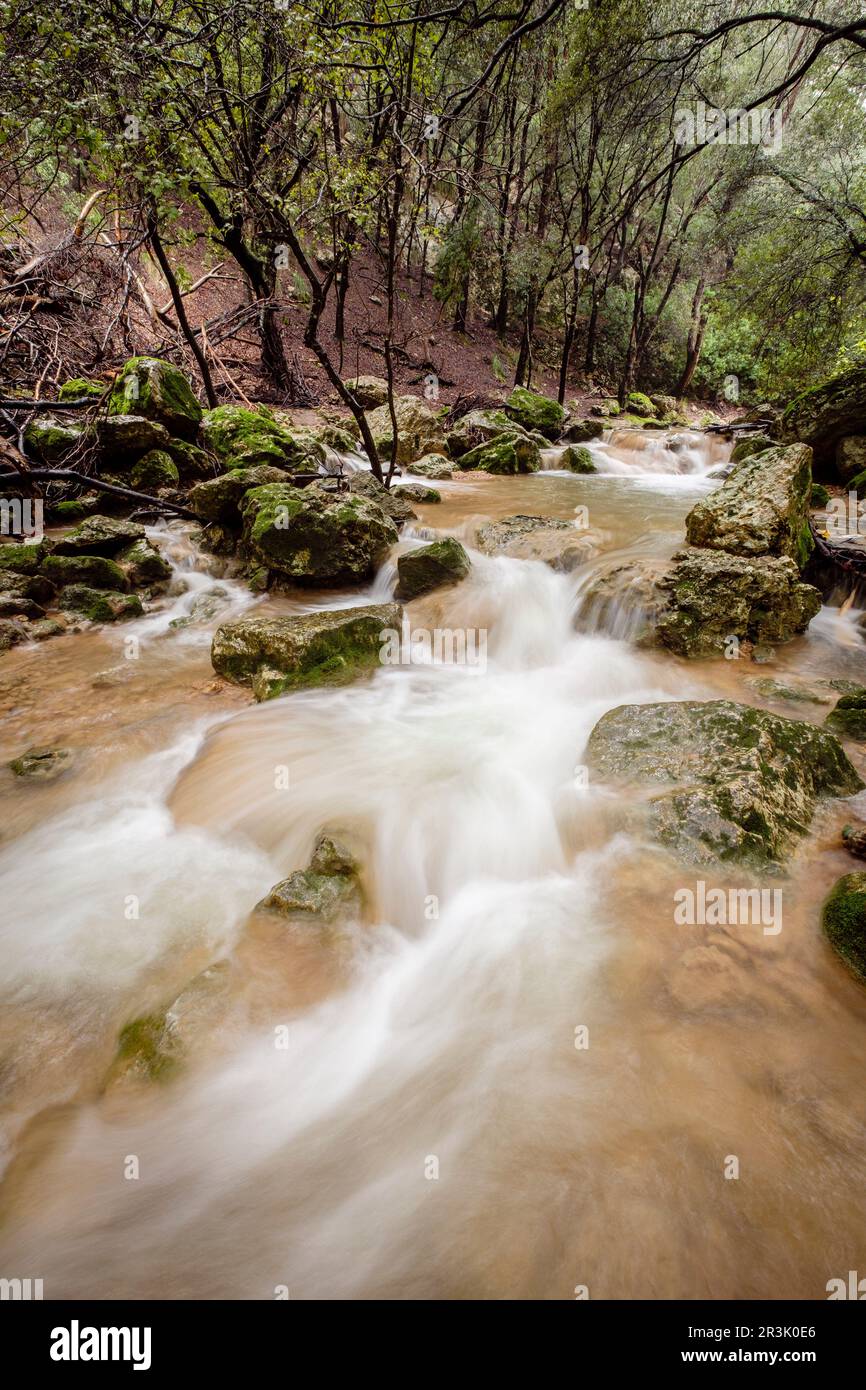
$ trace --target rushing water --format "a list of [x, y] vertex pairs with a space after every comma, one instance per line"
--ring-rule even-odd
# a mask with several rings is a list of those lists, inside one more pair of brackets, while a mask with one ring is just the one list
[[[77, 762], [57, 783], [34, 786], [3, 778], [1, 866], [8, 916], [0, 937], [5, 1145], [1, 1274], [44, 1278], [46, 1297], [269, 1297], [286, 1285], [292, 1298], [413, 1297], [571, 1298], [580, 1284], [594, 1297], [814, 1297], [863, 1259], [866, 1013], [861, 992], [826, 949], [817, 924], [823, 893], [853, 863], [837, 846], [850, 803], [825, 805], [784, 881], [784, 930], [675, 926], [672, 893], [691, 876], [634, 836], [628, 799], [577, 776], [588, 734], [603, 711], [624, 702], [726, 695], [761, 705], [754, 677], [862, 678], [862, 644], [854, 611], [824, 608], [806, 636], [780, 650], [773, 668], [723, 661], [692, 665], [639, 649], [588, 622], [582, 594], [598, 568], [636, 557], [665, 560], [682, 541], [684, 517], [725, 455], [700, 439], [616, 432], [592, 449], [601, 472], [584, 478], [560, 471], [552, 449], [541, 476], [454, 479], [400, 542], [409, 547], [435, 528], [473, 543], [478, 523], [522, 512], [569, 519], [586, 507], [593, 541], [583, 568], [562, 575], [537, 562], [476, 553], [467, 582], [411, 605], [413, 627], [485, 629], [487, 666], [419, 665], [385, 669], [350, 689], [297, 694], [260, 706], [212, 678], [207, 647], [217, 622], [257, 601], [193, 547], [180, 523], [157, 534], [176, 567], [174, 593], [140, 622], [57, 639], [3, 658], [4, 758], [40, 742], [73, 747]], [[366, 919], [340, 932], [320, 932], [249, 914], [264, 890], [307, 861], [316, 835], [327, 828], [350, 843], [365, 867]], [[186, 1064], [169, 1082], [106, 1084], [120, 1026], [180, 996]], [[365, 592], [272, 597], [262, 602], [284, 612], [384, 599], [394, 586], [393, 558]], [[778, 712], [820, 722], [834, 697], [824, 705], [768, 704]], [[724, 1178], [732, 1154], [741, 1175]]]

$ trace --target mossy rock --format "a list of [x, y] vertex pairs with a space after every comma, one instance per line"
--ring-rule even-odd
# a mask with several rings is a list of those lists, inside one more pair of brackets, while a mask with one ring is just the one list
[[143, 607], [140, 599], [137, 595], [98, 589], [81, 584], [73, 584], [64, 589], [58, 598], [58, 606], [63, 610], [76, 612], [94, 623], [108, 623], [143, 615]]
[[729, 700], [702, 702], [690, 701], [622, 706], [607, 713], [592, 730], [587, 751], [588, 765], [600, 778], [657, 789], [644, 806], [652, 834], [685, 861], [693, 863], [733, 862], [763, 869], [782, 862], [807, 832], [819, 796], [855, 794], [864, 785], [835, 737], [809, 723], [794, 721]]
[[270, 465], [234, 469], [196, 484], [189, 494], [188, 505], [202, 521], [241, 529], [240, 505], [245, 494], [253, 488], [272, 483], [287, 483], [290, 479], [284, 470]]
[[358, 470], [349, 475], [349, 491], [356, 495], [369, 498], [380, 507], [385, 514], [399, 527], [409, 520], [415, 519], [416, 515], [405, 495], [396, 487], [388, 488], [370, 473], [364, 470]]
[[508, 416], [519, 423], [526, 430], [537, 431], [547, 439], [554, 440], [559, 437], [566, 417], [565, 409], [556, 401], [551, 398], [521, 386], [515, 386], [503, 407]]
[[848, 491], [854, 491], [858, 499], [863, 499], [866, 495], [866, 469], [848, 481], [846, 485]]
[[247, 491], [241, 504], [244, 550], [250, 559], [295, 584], [325, 586], [364, 582], [371, 578], [398, 536], [396, 525], [372, 499], [352, 494], [326, 492], [314, 485], [302, 490], [286, 484], [272, 484]]
[[11, 543], [0, 545], [0, 586], [2, 586], [2, 576], [6, 571], [26, 575], [35, 575], [46, 552], [43, 542], [34, 542], [21, 544]]
[[109, 403], [109, 416], [143, 416], [164, 426], [168, 434], [190, 440], [194, 439], [202, 417], [202, 408], [182, 372], [170, 363], [157, 358], [141, 356], [128, 360], [114, 383]]
[[116, 562], [104, 556], [79, 554], [73, 555], [52, 555], [45, 556], [41, 569], [44, 575], [59, 588], [69, 585], [87, 585], [93, 588], [123, 592], [129, 587], [126, 575]]
[[68, 748], [44, 746], [30, 748], [26, 752], [10, 762], [9, 766], [17, 777], [39, 782], [53, 781], [68, 770], [73, 760], [73, 753]]
[[735, 464], [754, 455], [775, 447], [775, 442], [767, 436], [762, 434], [751, 434], [742, 438], [735, 444], [730, 457], [730, 461]]
[[46, 505], [46, 519], [50, 524], [67, 525], [97, 514], [101, 504], [101, 497], [105, 495], [94, 492], [73, 499], [64, 500]]
[[650, 397], [640, 391], [633, 391], [627, 395], [627, 405], [633, 413], [645, 419], [653, 419], [657, 417], [658, 412]]
[[218, 674], [238, 684], [251, 686], [258, 700], [270, 699], [289, 691], [325, 685], [342, 685], [379, 668], [385, 632], [401, 630], [402, 610], [398, 603], [286, 616], [246, 615], [223, 624], [214, 635], [211, 652], [212, 665]]
[[621, 412], [619, 402], [614, 398], [607, 398], [600, 403], [591, 407], [591, 414], [597, 416], [604, 418], [614, 418], [619, 416]]
[[590, 452], [586, 447], [571, 445], [565, 449], [560, 460], [561, 467], [580, 474], [588, 474], [598, 472]]
[[573, 443], [583, 443], [600, 437], [604, 431], [604, 423], [599, 419], [587, 419], [570, 421], [564, 432], [564, 438]]
[[168, 444], [170, 437], [167, 429], [158, 422], [143, 416], [127, 414], [104, 417], [97, 422], [96, 431], [101, 451], [103, 465], [124, 470], [143, 455], [152, 450], [160, 449]]
[[315, 429], [314, 437], [319, 443], [336, 452], [342, 454], [356, 452], [359, 448], [359, 440], [357, 432], [353, 433], [349, 428], [331, 423], [327, 423]]
[[821, 509], [825, 508], [830, 502], [830, 494], [827, 488], [822, 484], [813, 482], [811, 487], [810, 496], [810, 507]]
[[[396, 464], [403, 468], [431, 452], [442, 452], [447, 448], [440, 414], [427, 403], [412, 394], [395, 398], [394, 407], [397, 429]], [[371, 411], [366, 417], [384, 472], [390, 464], [394, 451], [394, 427], [389, 406], [385, 404]]]
[[124, 519], [96, 515], [86, 519], [54, 544], [53, 553], [59, 555], [106, 555], [110, 557], [137, 541], [145, 537], [145, 529], [141, 524]]
[[160, 1013], [149, 1014], [134, 1019], [123, 1028], [119, 1036], [116, 1056], [112, 1071], [112, 1080], [119, 1074], [126, 1076], [132, 1075], [142, 1080], [153, 1081], [165, 1081], [173, 1075], [179, 1063], [178, 1050], [173, 1038], [170, 1014], [167, 1010]]
[[274, 886], [257, 905], [256, 911], [330, 925], [339, 920], [357, 918], [362, 910], [363, 896], [357, 864], [347, 849], [329, 837], [323, 835], [318, 841], [308, 868], [294, 873]]
[[79, 427], [63, 423], [51, 415], [38, 416], [25, 427], [23, 439], [25, 451], [27, 455], [46, 465], [51, 466], [59, 463], [71, 453], [82, 441], [85, 432]]
[[866, 742], [866, 688], [861, 687], [854, 692], [843, 695], [825, 721], [825, 727], [831, 730], [834, 734], [860, 742]]
[[388, 400], [388, 382], [383, 378], [372, 375], [362, 375], [346, 379], [344, 383], [348, 388], [364, 411], [376, 409]]
[[471, 567], [469, 557], [463, 546], [456, 539], [448, 537], [413, 550], [399, 557], [397, 564], [398, 575], [397, 598], [408, 601], [447, 585], [452, 585], [462, 580], [469, 574]]
[[410, 471], [414, 474], [435, 481], [452, 479], [454, 475], [453, 462], [442, 454], [430, 454], [412, 463]]
[[148, 492], [152, 492], [164, 487], [176, 487], [180, 480], [178, 467], [168, 452], [157, 448], [149, 451], [134, 464], [130, 473], [130, 484], [133, 489]]
[[201, 436], [207, 448], [228, 468], [270, 466], [302, 472], [317, 472], [325, 461], [325, 449], [310, 435], [291, 431], [277, 420], [265, 406], [252, 410], [236, 405], [223, 405], [206, 412], [201, 422]]
[[171, 578], [172, 571], [171, 566], [147, 538], [135, 542], [117, 555], [117, 563], [122, 567], [131, 585], [136, 588], [164, 582]]
[[856, 871], [840, 877], [823, 906], [822, 925], [825, 936], [842, 961], [859, 980], [866, 982], [866, 872]]
[[780, 428], [782, 439], [802, 442], [813, 447], [816, 463], [830, 467], [835, 459], [836, 447], [841, 439], [866, 435], [866, 358], [821, 384], [800, 394], [783, 413]]
[[459, 458], [459, 467], [464, 470], [474, 469], [500, 475], [513, 475], [538, 471], [541, 463], [540, 447], [525, 435], [503, 434], [473, 448]]
[[395, 497], [404, 501], [410, 501], [420, 503], [441, 503], [441, 493], [436, 489], [419, 483], [410, 483], [408, 484], [401, 484], [392, 489]]
[[203, 448], [189, 442], [172, 438], [164, 446], [164, 450], [175, 464], [182, 479], [188, 481], [211, 478], [222, 471], [222, 465], [216, 457]]
[[81, 400], [86, 398], [97, 400], [104, 394], [107, 389], [106, 383], [100, 380], [80, 377], [68, 380], [60, 387], [57, 398], [61, 401]]
[[798, 445], [778, 446], [760, 452], [742, 461], [721, 487], [696, 504], [686, 519], [687, 539], [692, 546], [722, 550], [742, 556], [788, 556], [802, 570], [814, 547], [808, 516], [812, 482], [811, 471], [812, 454], [809, 446]]

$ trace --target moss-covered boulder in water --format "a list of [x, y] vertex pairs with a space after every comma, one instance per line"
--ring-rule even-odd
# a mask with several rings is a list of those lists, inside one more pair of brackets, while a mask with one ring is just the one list
[[787, 447], [776, 447], [746, 458], [722, 485], [693, 508], [686, 520], [687, 540], [694, 546], [726, 551], [743, 556], [788, 556], [802, 569], [814, 546], [808, 520], [811, 488], [811, 449], [798, 444]]
[[620, 706], [602, 717], [591, 733], [586, 756], [592, 774], [605, 781], [658, 790], [643, 807], [651, 834], [687, 862], [702, 864], [728, 860], [759, 868], [781, 862], [807, 831], [819, 795], [852, 795], [864, 785], [836, 738], [810, 724], [791, 720], [727, 700], [704, 702], [692, 701]]
[[49, 466], [58, 464], [71, 453], [82, 440], [84, 431], [79, 427], [64, 423], [49, 414], [37, 417], [26, 425], [23, 438], [25, 451], [27, 455]]
[[826, 718], [825, 727], [831, 730], [834, 734], [860, 742], [866, 742], [866, 688], [860, 687], [854, 691], [844, 694], [838, 701], [832, 712]]
[[278, 575], [297, 584], [326, 586], [362, 582], [371, 578], [399, 534], [394, 523], [372, 499], [351, 494], [327, 492], [315, 486], [300, 490], [287, 484], [271, 484], [248, 491], [241, 504], [244, 550], [248, 556]]
[[455, 584], [467, 576], [471, 567], [469, 557], [459, 541], [449, 537], [420, 547], [400, 556], [397, 563], [398, 575], [397, 598], [408, 601], [446, 585]]
[[31, 748], [9, 763], [9, 767], [17, 777], [39, 782], [52, 781], [67, 771], [73, 760], [73, 752], [67, 748], [45, 746]]
[[843, 438], [866, 434], [866, 359], [856, 365], [796, 397], [783, 414], [780, 426], [780, 435], [783, 440], [803, 442], [813, 448], [816, 464], [829, 467], [833, 463], [837, 444]]
[[357, 863], [343, 845], [324, 835], [318, 841], [308, 868], [294, 873], [274, 886], [258, 904], [256, 910], [304, 920], [314, 919], [322, 924], [332, 924], [338, 920], [357, 918], [364, 903]]
[[661, 609], [654, 632], [659, 643], [681, 656], [692, 657], [720, 656], [726, 654], [732, 637], [741, 642], [776, 644], [788, 641], [805, 630], [822, 605], [819, 591], [800, 580], [798, 568], [789, 557], [732, 555], [720, 550], [689, 548], [675, 555], [670, 570], [657, 582]]
[[488, 442], [480, 444], [462, 455], [458, 461], [460, 469], [475, 469], [495, 474], [510, 475], [537, 471], [541, 463], [540, 449], [536, 442], [521, 434], [501, 434]]
[[54, 544], [53, 553], [59, 555], [102, 555], [113, 556], [136, 541], [145, 538], [145, 529], [141, 524], [128, 520], [97, 515], [88, 518]]
[[501, 409], [479, 410], [469, 411], [448, 429], [447, 440], [448, 450], [453, 458], [457, 459], [475, 447], [503, 435], [521, 435], [529, 438], [530, 434]]
[[357, 470], [349, 475], [349, 491], [358, 496], [367, 497], [379, 506], [385, 514], [398, 526], [409, 520], [415, 519], [416, 515], [405, 496], [395, 487], [388, 488], [370, 473], [364, 470]]
[[238, 468], [198, 483], [192, 489], [188, 498], [188, 506], [202, 521], [221, 524], [240, 529], [241, 523], [240, 504], [244, 496], [250, 489], [272, 483], [286, 483], [290, 480], [284, 470], [268, 465], [255, 467]]
[[169, 453], [164, 450], [152, 449], [134, 463], [130, 471], [130, 486], [134, 489], [151, 493], [162, 488], [175, 488], [179, 482], [179, 472], [177, 466]]
[[109, 403], [109, 415], [128, 415], [143, 416], [164, 426], [169, 434], [193, 441], [202, 417], [202, 408], [182, 372], [170, 363], [156, 358], [143, 356], [129, 359], [115, 381]]
[[42, 573], [58, 587], [74, 584], [88, 585], [94, 588], [124, 591], [129, 587], [126, 575], [114, 560], [98, 555], [58, 555], [47, 555], [42, 565]]
[[395, 497], [405, 504], [409, 502], [424, 503], [441, 503], [441, 493], [436, 489], [423, 484], [413, 483], [397, 485], [393, 490]]
[[223, 405], [208, 411], [202, 418], [201, 436], [205, 445], [227, 468], [250, 467], [268, 465], [299, 472], [317, 472], [326, 459], [324, 447], [307, 434], [295, 433], [281, 423], [264, 406], [253, 410], [236, 405]]
[[[439, 413], [424, 401], [412, 394], [396, 398], [394, 405], [397, 428], [397, 464], [402, 467], [432, 452], [445, 452], [447, 448], [443, 426]], [[389, 406], [385, 404], [371, 411], [367, 419], [382, 466], [385, 471], [392, 458], [394, 430]]]
[[12, 572], [24, 575], [34, 575], [38, 570], [46, 551], [42, 542], [29, 542], [20, 544], [10, 543], [0, 545], [0, 583], [5, 572]]
[[658, 413], [656, 408], [649, 396], [639, 391], [633, 391], [628, 394], [626, 404], [628, 409], [634, 414], [645, 419], [651, 419], [656, 417]]
[[730, 457], [730, 463], [737, 464], [754, 455], [775, 447], [775, 442], [767, 435], [757, 433], [746, 435], [738, 440], [733, 447]]
[[223, 624], [213, 636], [211, 660], [217, 673], [236, 683], [251, 686], [258, 700], [269, 699], [288, 691], [325, 685], [342, 685], [378, 669], [385, 631], [401, 631], [402, 610], [399, 604], [383, 604], [293, 616], [248, 614]]
[[515, 386], [503, 407], [507, 415], [529, 431], [537, 431], [550, 441], [558, 438], [564, 424], [566, 413], [563, 407], [555, 400], [521, 386]]
[[451, 460], [440, 454], [429, 454], [420, 459], [413, 462], [410, 470], [412, 474], [426, 478], [432, 481], [453, 479], [453, 465]]
[[859, 980], [866, 982], [866, 872], [856, 871], [845, 875], [837, 881], [823, 908], [822, 925], [825, 936], [844, 963]]
[[95, 623], [107, 623], [140, 616], [144, 613], [141, 601], [138, 595], [97, 589], [83, 584], [71, 584], [60, 593], [57, 606], [66, 611], [73, 611]]
[[603, 420], [586, 418], [571, 421], [564, 430], [563, 437], [569, 441], [576, 444], [583, 443], [599, 438], [604, 432]]
[[586, 447], [571, 445], [564, 450], [559, 462], [561, 467], [575, 473], [586, 474], [596, 473], [597, 469], [590, 452]]
[[164, 582], [170, 578], [172, 573], [171, 567], [158, 550], [147, 538], [136, 542], [119, 553], [116, 558], [132, 586], [136, 588]]

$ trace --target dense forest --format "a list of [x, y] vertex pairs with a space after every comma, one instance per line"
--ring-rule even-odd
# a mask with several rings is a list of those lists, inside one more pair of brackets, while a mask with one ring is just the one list
[[[9, 910], [0, 924], [0, 1298], [57, 1300], [51, 1357], [168, 1366], [171, 1326], [206, 1330], [212, 1352], [256, 1341], [211, 1302], [552, 1299], [610, 1304], [598, 1349], [666, 1369], [698, 1337], [730, 1338], [731, 1359], [801, 1359], [818, 1302], [866, 1298], [866, 1092], [866, 12], [857, 0], [276, 0], [0, 0], [0, 891]], [[170, 1349], [172, 1369], [210, 1369], [199, 1344]], [[110, 1329], [82, 1325], [78, 1301], [105, 1310]], [[841, 1317], [819, 1351], [846, 1350]], [[256, 1330], [284, 1350], [285, 1320]]]

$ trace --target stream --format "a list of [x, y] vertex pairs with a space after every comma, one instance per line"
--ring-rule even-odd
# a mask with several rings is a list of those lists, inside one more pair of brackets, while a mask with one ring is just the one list
[[[863, 995], [821, 938], [820, 904], [834, 880], [857, 866], [840, 847], [840, 826], [866, 807], [866, 796], [823, 804], [783, 879], [784, 929], [675, 925], [673, 893], [697, 878], [633, 832], [628, 796], [580, 777], [587, 736], [604, 712], [622, 703], [726, 697], [820, 724], [835, 702], [798, 704], [761, 697], [755, 678], [864, 679], [857, 609], [825, 606], [804, 636], [779, 649], [771, 666], [740, 660], [691, 663], [631, 644], [626, 613], [590, 614], [586, 586], [598, 570], [637, 557], [665, 561], [683, 543], [684, 519], [730, 450], [713, 436], [615, 430], [590, 447], [599, 471], [586, 477], [558, 469], [561, 450], [545, 450], [543, 472], [514, 478], [457, 474], [402, 532], [399, 546], [366, 590], [255, 596], [229, 575], [224, 561], [197, 552], [183, 521], [150, 530], [175, 569], [171, 592], [140, 619], [11, 650], [0, 665], [3, 764], [35, 744], [72, 748], [71, 771], [44, 786], [0, 774], [0, 874], [7, 911], [0, 935], [2, 1124], [0, 1274], [44, 1279], [46, 1298], [571, 1299], [582, 1288], [593, 1298], [824, 1299], [827, 1280], [858, 1268], [866, 1219]], [[208, 653], [216, 625], [256, 604], [288, 613], [388, 600], [399, 552], [443, 531], [472, 549], [469, 579], [411, 604], [412, 627], [485, 631], [485, 663], [384, 666], [370, 681], [252, 704], [249, 691], [215, 680]], [[347, 842], [363, 866], [366, 918], [343, 931], [302, 928], [251, 910], [273, 883], [306, 864], [323, 830]], [[586, 562], [570, 572], [474, 549], [479, 524], [521, 513], [572, 520], [581, 507], [589, 514]], [[173, 1001], [185, 1062], [166, 1082], [135, 1083], [111, 1073], [121, 1027]]]

